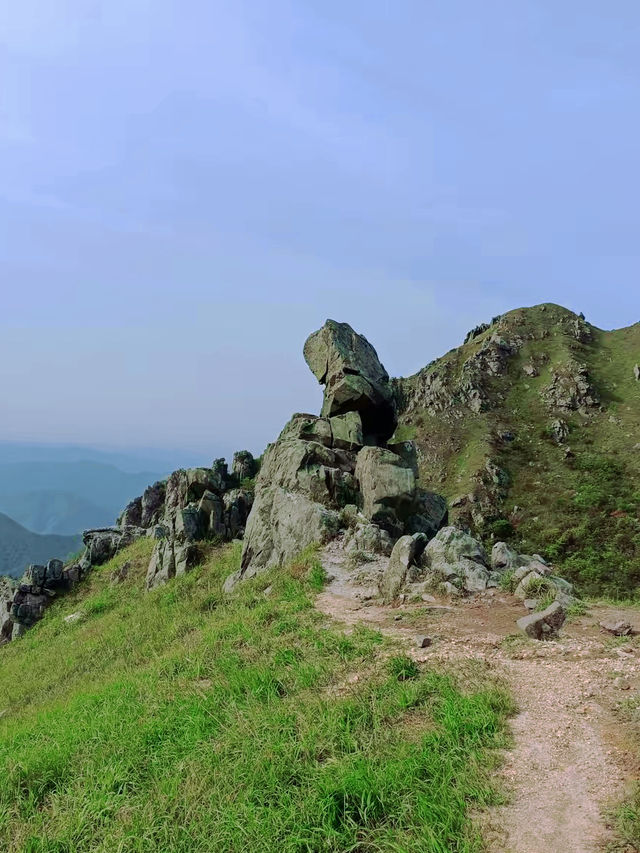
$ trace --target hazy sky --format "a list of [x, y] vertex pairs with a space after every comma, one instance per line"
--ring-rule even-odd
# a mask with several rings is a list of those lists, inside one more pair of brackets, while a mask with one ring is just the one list
[[635, 0], [538, 0], [394, 0], [250, 0], [21, 0], [0, 5], [0, 439], [71, 441], [96, 444], [180, 447], [212, 456], [245, 446], [259, 452], [295, 410], [318, 410], [322, 394], [300, 355], [304, 338], [328, 317], [348, 321], [372, 341], [391, 374], [406, 376], [460, 342], [469, 327], [511, 308], [550, 300], [564, 304], [605, 328], [639, 321], [640, 201], [640, 7]]

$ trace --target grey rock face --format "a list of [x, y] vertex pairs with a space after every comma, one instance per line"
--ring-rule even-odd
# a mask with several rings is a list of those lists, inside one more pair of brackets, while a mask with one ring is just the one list
[[550, 606], [543, 611], [532, 613], [518, 620], [517, 624], [520, 630], [528, 636], [537, 640], [541, 640], [552, 639], [556, 637], [566, 618], [566, 612], [564, 608], [558, 601], [554, 601]]
[[405, 583], [409, 567], [419, 558], [427, 543], [427, 539], [424, 534], [418, 533], [412, 536], [407, 535], [400, 538], [394, 546], [388, 565], [383, 574], [379, 584], [379, 590], [385, 603], [389, 603], [397, 598]]
[[244, 480], [254, 478], [257, 472], [257, 463], [252, 454], [247, 449], [234, 453], [232, 464], [232, 475], [239, 484]]
[[518, 554], [513, 550], [504, 542], [498, 542], [493, 545], [491, 556], [491, 565], [494, 571], [502, 572], [516, 567], [520, 565]]
[[397, 536], [402, 529], [398, 522], [409, 517], [414, 507], [416, 492], [416, 480], [414, 471], [406, 466], [401, 458], [389, 450], [378, 447], [365, 447], [358, 454], [355, 472], [362, 496], [364, 515], [372, 521]]
[[141, 528], [126, 525], [122, 527], [102, 528], [88, 530], [83, 533], [83, 539], [86, 549], [83, 561], [86, 566], [97, 566], [109, 561], [123, 548], [128, 546], [137, 539], [146, 535], [146, 531]]
[[141, 511], [140, 526], [144, 528], [148, 528], [158, 523], [162, 518], [164, 511], [164, 505], [166, 494], [166, 482], [160, 481], [148, 487], [144, 492], [141, 498]]
[[550, 407], [567, 411], [585, 411], [599, 404], [599, 398], [591, 382], [586, 365], [571, 362], [561, 371], [556, 369], [552, 375], [552, 379], [550, 384], [543, 393], [543, 397]]
[[388, 374], [380, 362], [374, 348], [363, 336], [359, 335], [347, 324], [328, 320], [323, 327], [308, 338], [304, 346], [304, 356], [310, 369], [325, 389], [322, 415], [330, 417], [352, 411], [360, 411], [365, 437], [373, 439], [374, 443], [387, 440], [393, 433], [396, 423], [395, 405]]
[[344, 546], [347, 552], [364, 552], [389, 556], [393, 548], [393, 540], [387, 531], [368, 521], [361, 513], [353, 526], [346, 534]]
[[253, 508], [247, 523], [243, 548], [241, 578], [249, 578], [268, 568], [284, 564], [311, 543], [316, 542], [325, 543], [335, 536], [339, 530], [340, 518], [338, 513], [300, 493], [294, 493], [278, 485], [264, 485], [257, 493]]

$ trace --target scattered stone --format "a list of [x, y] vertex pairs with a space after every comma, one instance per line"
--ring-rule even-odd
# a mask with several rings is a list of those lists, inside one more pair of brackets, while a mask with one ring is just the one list
[[63, 621], [68, 624], [72, 624], [80, 621], [84, 618], [84, 614], [80, 611], [78, 611], [64, 617]]
[[566, 612], [563, 606], [555, 600], [549, 607], [542, 611], [532, 613], [518, 620], [517, 625], [520, 630], [528, 636], [537, 640], [543, 640], [552, 639], [556, 637], [566, 618]]
[[421, 636], [417, 638], [416, 644], [417, 648], [427, 648], [431, 646], [433, 641], [431, 637], [425, 636]]
[[613, 686], [617, 689], [624, 690], [622, 691], [630, 690], [631, 686], [630, 682], [622, 677], [618, 676], [613, 680]]
[[633, 628], [627, 621], [611, 619], [602, 621], [598, 624], [603, 630], [615, 636], [630, 636], [633, 632]]
[[523, 603], [525, 608], [530, 611], [534, 611], [538, 605], [539, 601], [538, 599], [525, 599]]

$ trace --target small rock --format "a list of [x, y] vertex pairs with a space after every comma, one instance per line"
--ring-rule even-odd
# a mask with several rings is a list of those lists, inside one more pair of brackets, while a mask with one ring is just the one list
[[539, 602], [538, 599], [525, 599], [524, 602], [524, 606], [527, 610], [534, 611], [536, 607], [537, 607]]
[[419, 636], [417, 640], [416, 644], [418, 648], [427, 648], [432, 645], [432, 639], [427, 636]]
[[63, 621], [68, 624], [72, 624], [82, 620], [84, 614], [81, 612], [76, 612], [64, 617]]
[[432, 595], [428, 594], [423, 594], [421, 597], [422, 601], [426, 602], [427, 603], [434, 603], [436, 602], [436, 598]]
[[632, 634], [633, 632], [632, 626], [627, 622], [620, 620], [615, 620], [602, 620], [599, 624], [602, 629], [616, 636], [627, 636]]
[[614, 678], [613, 684], [616, 689], [625, 690], [629, 690], [631, 686], [629, 682], [625, 679], [621, 677]]

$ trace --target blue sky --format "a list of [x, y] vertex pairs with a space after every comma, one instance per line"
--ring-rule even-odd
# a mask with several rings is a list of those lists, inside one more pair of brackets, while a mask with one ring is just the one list
[[373, 342], [390, 373], [406, 376], [460, 342], [468, 328], [508, 309], [549, 300], [567, 305], [603, 328], [627, 325], [640, 320], [637, 282], [639, 263], [640, 8], [636, 2], [449, 0], [250, 2], [204, 0], [25, 0], [0, 6], [0, 382], [0, 439], [179, 448], [214, 456], [244, 445], [259, 452], [295, 410], [318, 410], [322, 393], [301, 358], [302, 342], [328, 317], [350, 322]]

